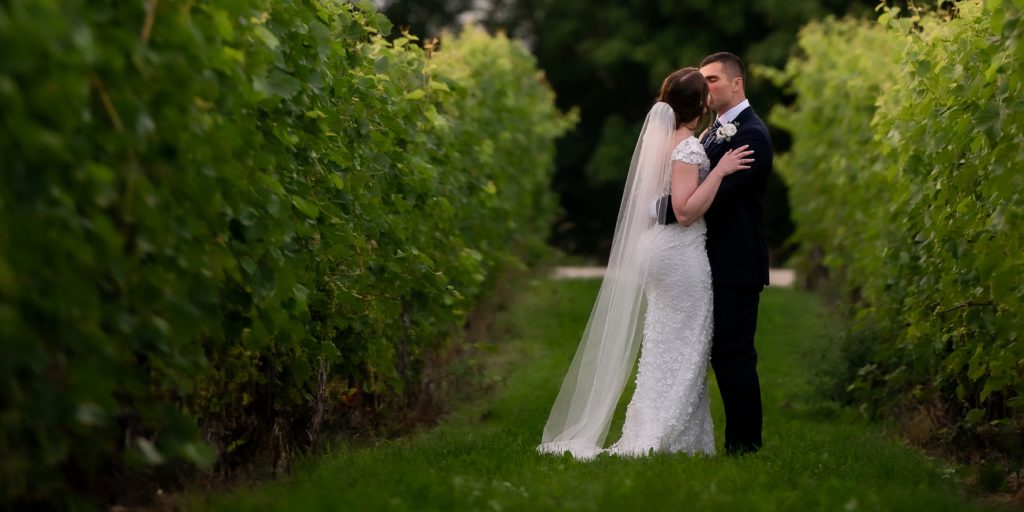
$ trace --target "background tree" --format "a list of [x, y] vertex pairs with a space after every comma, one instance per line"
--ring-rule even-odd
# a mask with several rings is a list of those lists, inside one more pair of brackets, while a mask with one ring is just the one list
[[[833, 14], [868, 14], [876, 1], [803, 0], [799, 1], [769, 0], [752, 4], [738, 0], [699, 0], [688, 2], [637, 0], [614, 1], [576, 0], [432, 0], [395, 0], [384, 3], [384, 12], [396, 23], [396, 31], [406, 26], [418, 35], [430, 37], [439, 33], [439, 28], [458, 25], [460, 15], [471, 14], [492, 30], [503, 30], [529, 44], [556, 92], [559, 109], [579, 108], [581, 122], [576, 130], [559, 140], [558, 166], [553, 185], [559, 195], [564, 212], [553, 227], [552, 243], [567, 251], [605, 257], [609, 248], [626, 168], [639, 128], [663, 77], [680, 66], [697, 65], [704, 55], [724, 49], [741, 55], [748, 64], [781, 67], [794, 50], [797, 30], [809, 21]], [[792, 231], [785, 185], [773, 175], [765, 208], [767, 234], [775, 262], [781, 261], [789, 252], [784, 243]], [[790, 102], [777, 87], [754, 73], [748, 80], [748, 95], [757, 111], [765, 118], [773, 105]], [[772, 128], [777, 152], [789, 149], [788, 133]]]
[[473, 10], [475, 0], [415, 0], [411, 1], [403, 0], [374, 0], [375, 5], [383, 11], [395, 26], [398, 32], [405, 30], [418, 36], [437, 34], [443, 29], [457, 25], [460, 16]]

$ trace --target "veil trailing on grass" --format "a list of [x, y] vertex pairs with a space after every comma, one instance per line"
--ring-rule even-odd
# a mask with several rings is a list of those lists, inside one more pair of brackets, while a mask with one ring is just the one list
[[607, 270], [579, 346], [545, 425], [538, 452], [559, 454], [568, 451], [578, 459], [590, 459], [601, 453], [614, 411], [635, 362], [643, 329], [643, 285], [647, 267], [642, 242], [643, 235], [662, 219], [666, 212], [659, 201], [668, 189], [671, 175], [670, 156], [675, 127], [675, 113], [667, 103], [658, 102], [649, 111], [632, 158], [619, 211]]

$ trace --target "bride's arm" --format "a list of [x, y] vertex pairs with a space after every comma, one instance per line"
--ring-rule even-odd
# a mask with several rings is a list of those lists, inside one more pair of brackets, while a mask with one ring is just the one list
[[722, 176], [710, 176], [698, 187], [698, 165], [675, 160], [672, 165], [671, 187], [672, 207], [677, 221], [684, 226], [689, 226], [702, 216], [710, 205], [721, 182]]
[[728, 152], [720, 161], [703, 182], [698, 185], [698, 165], [675, 160], [672, 164], [671, 191], [673, 212], [678, 222], [687, 227], [703, 216], [712, 203], [718, 191], [724, 177], [737, 171], [748, 168], [751, 162], [748, 158], [751, 152], [744, 146]]

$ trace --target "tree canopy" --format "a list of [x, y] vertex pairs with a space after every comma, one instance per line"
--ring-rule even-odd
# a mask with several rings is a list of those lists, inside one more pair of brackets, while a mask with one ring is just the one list
[[[877, 1], [848, 2], [836, 0], [765, 0], [752, 4], [738, 0], [696, 0], [688, 2], [639, 0], [611, 1], [579, 0], [494, 0], [487, 2], [465, 0], [395, 0], [384, 3], [384, 11], [400, 30], [406, 28], [427, 38], [438, 35], [442, 27], [457, 27], [460, 15], [470, 13], [490, 30], [502, 30], [527, 42], [556, 92], [560, 109], [579, 108], [580, 126], [560, 141], [556, 176], [553, 185], [561, 198], [564, 214], [554, 227], [553, 243], [569, 251], [603, 256], [609, 247], [625, 173], [644, 116], [654, 99], [663, 76], [683, 66], [696, 66], [705, 55], [718, 51], [730, 51], [741, 56], [750, 67], [763, 66], [782, 67], [794, 50], [797, 30], [811, 20], [833, 15], [870, 13]], [[774, 177], [766, 204], [766, 230], [776, 257], [792, 229], [783, 183]], [[746, 90], [753, 106], [764, 118], [774, 104], [790, 102], [779, 88], [752, 72]], [[772, 129], [777, 150], [785, 150], [790, 143], [787, 133]]]

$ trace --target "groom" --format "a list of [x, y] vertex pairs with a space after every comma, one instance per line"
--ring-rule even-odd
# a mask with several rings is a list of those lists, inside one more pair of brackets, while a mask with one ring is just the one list
[[[709, 106], [718, 116], [701, 140], [713, 169], [728, 150], [746, 145], [753, 151], [751, 167], [724, 178], [712, 204], [704, 215], [707, 228], [706, 246], [712, 274], [714, 327], [711, 355], [711, 363], [718, 382], [726, 415], [725, 448], [730, 455], [756, 452], [762, 445], [762, 412], [759, 382], [756, 370], [757, 355], [754, 342], [760, 292], [768, 282], [768, 253], [762, 221], [762, 200], [773, 161], [772, 146], [766, 126], [753, 110], [745, 96], [745, 69], [739, 57], [726, 51], [707, 56], [701, 63], [700, 71], [709, 84]], [[667, 213], [669, 223], [676, 221], [670, 206]]]

